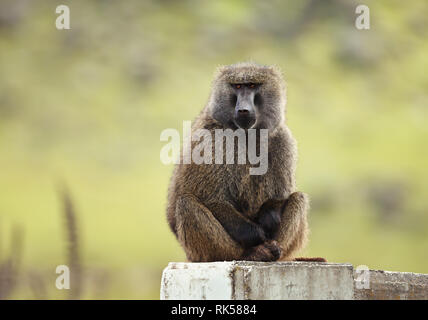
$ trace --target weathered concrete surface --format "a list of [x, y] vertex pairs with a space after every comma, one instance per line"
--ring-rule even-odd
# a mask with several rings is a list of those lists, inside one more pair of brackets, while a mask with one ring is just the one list
[[352, 299], [354, 294], [353, 269], [351, 265], [347, 264], [314, 263], [300, 262], [279, 262], [271, 263], [234, 261], [232, 262], [197, 263], [170, 263], [163, 273], [161, 287], [161, 299], [302, 299]]
[[378, 270], [369, 270], [368, 277], [369, 288], [363, 288], [358, 283], [359, 274], [355, 274], [355, 291], [354, 298], [358, 300], [428, 300], [428, 274], [422, 274], [403, 272], [394, 272]]
[[235, 299], [249, 299], [253, 300], [260, 299], [280, 300], [287, 299], [353, 299], [353, 270], [351, 265], [347, 264], [314, 263], [300, 262], [253, 263], [249, 262], [236, 262], [237, 266], [235, 274]]
[[218, 299], [233, 299], [234, 295], [233, 288], [234, 283], [233, 278], [233, 264], [224, 262], [204, 263], [174, 263], [169, 263], [168, 267], [164, 269], [161, 282], [161, 300], [176, 299], [192, 300], [201, 299], [203, 300], [207, 299], [211, 300]]
[[161, 285], [161, 299], [181, 299], [185, 300], [200, 299], [223, 299], [227, 300], [244, 299], [377, 299], [428, 299], [428, 275], [420, 274], [367, 270], [356, 270], [349, 264], [294, 262], [277, 262], [271, 263], [236, 261], [230, 262], [196, 263], [170, 263], [163, 273]]

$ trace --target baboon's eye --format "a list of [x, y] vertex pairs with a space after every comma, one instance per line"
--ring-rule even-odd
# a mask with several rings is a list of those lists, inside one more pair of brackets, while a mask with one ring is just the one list
[[240, 89], [241, 88], [241, 84], [235, 84], [235, 88]]
[[255, 84], [253, 83], [251, 83], [247, 85], [251, 88], [255, 88]]

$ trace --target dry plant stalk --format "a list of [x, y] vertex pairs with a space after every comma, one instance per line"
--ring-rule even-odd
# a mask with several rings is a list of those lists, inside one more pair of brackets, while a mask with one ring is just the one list
[[75, 208], [69, 192], [67, 188], [63, 187], [61, 191], [61, 196], [63, 204], [63, 212], [65, 220], [65, 228], [67, 236], [67, 254], [68, 266], [70, 269], [70, 292], [69, 299], [79, 299], [82, 292], [82, 269], [80, 255], [80, 246], [78, 234], [77, 219]]
[[10, 252], [7, 258], [0, 260], [0, 300], [8, 299], [17, 285], [18, 279], [19, 269], [21, 261], [23, 244], [23, 233], [20, 227], [16, 226], [12, 229], [11, 239]]

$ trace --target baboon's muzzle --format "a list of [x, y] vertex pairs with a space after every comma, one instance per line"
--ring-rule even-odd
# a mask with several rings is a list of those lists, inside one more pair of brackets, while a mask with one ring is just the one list
[[254, 93], [250, 90], [244, 90], [242, 93], [238, 94], [237, 99], [234, 115], [234, 121], [237, 126], [244, 129], [248, 129], [252, 127], [256, 121], [255, 107], [254, 102]]

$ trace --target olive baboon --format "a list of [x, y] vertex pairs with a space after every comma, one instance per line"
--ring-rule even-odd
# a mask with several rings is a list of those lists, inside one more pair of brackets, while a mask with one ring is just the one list
[[234, 260], [272, 261], [293, 259], [293, 254], [305, 245], [308, 231], [307, 221], [308, 199], [306, 195], [295, 190], [296, 143], [290, 131], [284, 123], [286, 98], [285, 93], [285, 86], [280, 70], [271, 66], [263, 66], [252, 63], [240, 63], [232, 65], [220, 67], [216, 73], [209, 102], [193, 123], [192, 133], [201, 128], [206, 129], [213, 133], [217, 129], [268, 129], [268, 171], [262, 175], [253, 175], [249, 173], [250, 164], [184, 164], [176, 164], [169, 188], [167, 215], [169, 225], [184, 249], [189, 260], [195, 262]]

